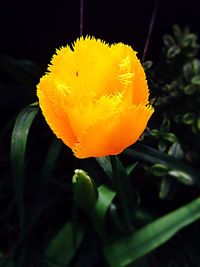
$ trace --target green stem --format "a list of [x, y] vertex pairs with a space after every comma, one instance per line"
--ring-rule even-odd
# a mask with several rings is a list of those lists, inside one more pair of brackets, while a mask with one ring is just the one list
[[120, 172], [118, 168], [116, 156], [110, 156], [110, 160], [112, 168], [113, 177], [113, 183], [117, 192], [117, 196], [118, 196], [123, 213], [126, 224], [128, 226], [128, 230], [132, 230], [131, 217], [130, 219], [129, 207], [126, 196], [126, 192], [122, 181], [123, 177], [120, 177]]

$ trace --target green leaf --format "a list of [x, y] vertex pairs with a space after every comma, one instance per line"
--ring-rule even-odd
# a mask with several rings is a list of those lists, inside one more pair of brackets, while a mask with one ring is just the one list
[[182, 183], [188, 185], [194, 185], [194, 182], [191, 176], [184, 172], [177, 170], [172, 170], [168, 172], [169, 175], [176, 178], [177, 179]]
[[108, 210], [116, 194], [117, 193], [113, 191], [105, 185], [102, 185], [98, 187], [98, 197], [95, 208], [95, 211], [101, 223], [104, 224], [105, 217]]
[[153, 175], [161, 177], [166, 175], [167, 174], [169, 169], [167, 169], [169, 168], [165, 166], [167, 165], [160, 164], [156, 164], [152, 166], [149, 170]]
[[127, 166], [125, 170], [128, 177], [129, 176], [130, 176], [134, 169], [137, 167], [138, 163], [139, 162], [134, 162], [136, 163], [129, 165], [128, 168]]
[[163, 133], [169, 132], [170, 126], [170, 120], [166, 118], [162, 121], [160, 128], [161, 132], [165, 132]]
[[192, 66], [194, 74], [196, 75], [200, 74], [200, 61], [198, 59], [194, 59], [192, 62]]
[[119, 201], [119, 206], [121, 209], [123, 213], [122, 219], [124, 219], [124, 225], [127, 225], [127, 229], [132, 229], [133, 216], [134, 204], [133, 198], [131, 184], [130, 186], [130, 181], [125, 168], [120, 160], [117, 156], [110, 156], [110, 160], [111, 162], [113, 175], [112, 179], [113, 185], [116, 190], [117, 193], [117, 197]]
[[159, 163], [165, 165], [170, 169], [168, 170], [178, 170], [182, 171], [186, 173], [192, 178], [195, 183], [199, 184], [199, 180], [200, 179], [196, 178], [200, 176], [199, 172], [195, 170], [188, 165], [171, 156], [170, 156], [150, 147], [137, 143], [138, 144], [134, 144], [133, 149], [126, 149], [124, 152], [125, 155], [144, 161], [155, 164]]
[[[109, 158], [105, 157], [101, 158], [96, 158], [96, 159], [99, 164], [103, 169], [107, 175], [111, 180], [117, 192], [117, 194], [121, 207], [124, 212], [124, 214], [123, 218], [125, 218], [127, 225], [128, 223], [131, 229], [132, 225], [131, 227], [131, 221], [133, 218], [133, 214], [131, 211], [133, 210], [132, 191], [130, 184], [129, 178], [128, 176], [125, 168], [121, 162], [118, 157], [113, 158], [112, 162], [113, 160], [115, 167], [115, 178], [113, 178], [114, 174], [113, 173], [113, 169], [110, 162]], [[116, 179], [117, 175], [119, 179]]]
[[193, 70], [192, 64], [189, 62], [190, 63], [186, 63], [183, 67], [183, 74], [187, 82], [190, 83], [191, 80], [194, 75]]
[[153, 250], [158, 247], [171, 238], [179, 231], [183, 228], [200, 218], [200, 198], [197, 199], [186, 205], [158, 219], [137, 231], [133, 234], [129, 236], [116, 241], [104, 247], [104, 254], [107, 261], [110, 267], [122, 267], [127, 266], [142, 257], [149, 253]]
[[197, 37], [195, 36], [197, 35], [190, 33], [192, 34], [186, 34], [183, 39], [182, 45], [184, 46], [182, 47], [187, 47], [191, 46], [194, 42], [196, 42]]
[[197, 129], [200, 130], [200, 116], [197, 120]]
[[150, 69], [153, 64], [153, 62], [151, 61], [146, 61], [142, 63], [142, 65], [145, 70], [145, 71], [149, 69]]
[[177, 138], [175, 134], [171, 133], [167, 133], [163, 135], [163, 138], [168, 141], [172, 143], [177, 142]]
[[182, 33], [180, 27], [177, 25], [173, 25], [173, 29], [174, 35], [179, 43], [180, 42], [182, 41]]
[[25, 160], [25, 156], [27, 140], [28, 134], [33, 121], [38, 111], [38, 107], [37, 107], [33, 105], [29, 105], [29, 106], [23, 109], [19, 114], [16, 120], [12, 134], [11, 141], [11, 162], [13, 181], [15, 193], [15, 195], [19, 211], [20, 225], [23, 226], [24, 222], [24, 178]]
[[167, 52], [167, 56], [170, 60], [171, 59], [177, 56], [181, 51], [180, 47], [177, 45], [173, 45], [175, 46], [170, 47]]
[[170, 47], [176, 44], [175, 40], [174, 39], [171, 35], [164, 35], [163, 39], [164, 43], [167, 47]]
[[156, 129], [152, 129], [150, 132], [151, 135], [155, 137], [159, 137], [160, 135], [160, 131]]
[[181, 159], [182, 158], [184, 154], [182, 149], [179, 143], [175, 142], [176, 143], [173, 143], [170, 147], [168, 151], [168, 155], [172, 156], [178, 159]]
[[166, 141], [162, 139], [160, 141], [159, 139], [158, 146], [159, 151], [164, 152], [166, 150], [167, 146]]
[[183, 89], [185, 94], [187, 95], [191, 95], [195, 93], [197, 88], [195, 88], [197, 87], [192, 84], [190, 84], [186, 86], [185, 85], [184, 89]]
[[196, 118], [196, 115], [193, 113], [185, 113], [187, 114], [183, 115], [182, 120], [184, 124], [189, 125], [193, 124]]
[[105, 243], [107, 242], [107, 239], [108, 237], [106, 233], [106, 228], [105, 224], [106, 220], [106, 216], [107, 212], [110, 208], [112, 204], [112, 202], [116, 194], [116, 193], [109, 188], [105, 185], [100, 185], [102, 186], [98, 187], [98, 198], [96, 202], [95, 207], [92, 209], [90, 213], [89, 213], [92, 224], [95, 230], [99, 236], [101, 240]]
[[150, 212], [146, 210], [139, 208], [138, 208], [135, 213], [134, 216], [134, 222], [137, 226], [139, 224], [140, 226], [144, 226], [156, 219], [155, 215], [154, 215]]
[[110, 161], [108, 157], [98, 157], [100, 158], [96, 158], [96, 160], [101, 167], [109, 178], [112, 179], [112, 169]]
[[72, 259], [77, 251], [79, 247], [84, 235], [84, 231], [82, 228], [75, 225], [70, 222], [67, 222], [62, 228], [48, 245], [44, 252], [43, 258], [44, 264], [41, 266], [46, 267], [64, 267], [68, 264], [69, 264]]
[[167, 177], [163, 177], [160, 184], [160, 188], [159, 195], [160, 199], [165, 199], [167, 196], [170, 190], [170, 186], [171, 184], [168, 178], [167, 180]]
[[[110, 224], [111, 224], [113, 229], [114, 227], [118, 233], [124, 232], [123, 233], [127, 231], [126, 226], [125, 226], [123, 221], [122, 223], [121, 217], [121, 213], [119, 216], [118, 208], [113, 202], [110, 206], [109, 211]], [[107, 243], [109, 242], [104, 242]], [[109, 235], [108, 236], [109, 238]]]
[[200, 75], [196, 75], [198, 76], [194, 76], [191, 81], [192, 84], [196, 85], [200, 85]]

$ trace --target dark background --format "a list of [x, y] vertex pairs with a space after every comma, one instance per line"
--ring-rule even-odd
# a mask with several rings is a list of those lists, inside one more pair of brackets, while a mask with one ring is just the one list
[[[52, 1], [48, 0], [22, 1], [9, 0], [1, 3], [0, 18], [0, 54], [4, 54], [16, 58], [22, 58], [29, 59], [42, 66], [46, 66], [55, 50], [57, 48], [73, 41], [79, 36], [79, 0], [62, 0]], [[119, 1], [115, 0], [103, 0], [99, 1], [95, 0], [84, 0], [84, 24], [83, 33], [104, 39], [108, 42], [123, 42], [132, 45], [138, 53], [141, 58], [144, 47], [155, 0], [138, 1], [124, 0]], [[163, 34], [171, 32], [171, 26], [175, 23], [181, 26], [189, 25], [192, 31], [200, 34], [200, 29], [199, 8], [197, 0], [183, 1], [166, 1], [160, 0], [158, 11], [149, 48], [147, 55], [147, 59], [153, 59], [158, 55], [162, 40]]]

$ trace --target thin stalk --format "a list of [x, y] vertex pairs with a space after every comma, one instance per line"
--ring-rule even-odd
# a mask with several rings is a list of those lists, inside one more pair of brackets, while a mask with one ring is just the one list
[[83, 34], [83, 22], [84, 8], [84, 0], [80, 0], [80, 36], [84, 35]]
[[143, 63], [146, 57], [146, 54], [148, 49], [149, 43], [152, 35], [153, 29], [154, 26], [157, 13], [159, 4], [159, 0], [156, 0], [152, 14], [151, 19], [149, 26], [149, 28], [146, 41], [145, 44], [145, 45], [142, 58], [142, 61]]
[[132, 230], [131, 217], [130, 219], [129, 207], [126, 196], [125, 188], [124, 188], [122, 180], [120, 180], [124, 177], [120, 177], [120, 173], [118, 169], [117, 163], [116, 156], [110, 156], [110, 160], [112, 168], [113, 177], [113, 183], [115, 187], [119, 200], [124, 217], [126, 225], [128, 226], [128, 230]]

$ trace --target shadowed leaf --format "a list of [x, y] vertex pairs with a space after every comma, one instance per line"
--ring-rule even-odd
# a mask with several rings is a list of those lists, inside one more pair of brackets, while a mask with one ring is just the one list
[[104, 247], [104, 253], [108, 263], [112, 267], [120, 267], [127, 266], [145, 255], [161, 245], [172, 237], [180, 230], [191, 223], [200, 218], [200, 198], [197, 198], [196, 200], [158, 219], [139, 230], [134, 233], [134, 234], [124, 238]]
[[29, 105], [29, 106], [23, 109], [19, 114], [16, 120], [12, 134], [11, 141], [11, 161], [13, 181], [15, 193], [15, 196], [17, 203], [19, 211], [20, 223], [23, 227], [24, 219], [24, 180], [25, 156], [27, 140], [28, 134], [33, 121], [38, 111], [38, 107], [34, 105]]

